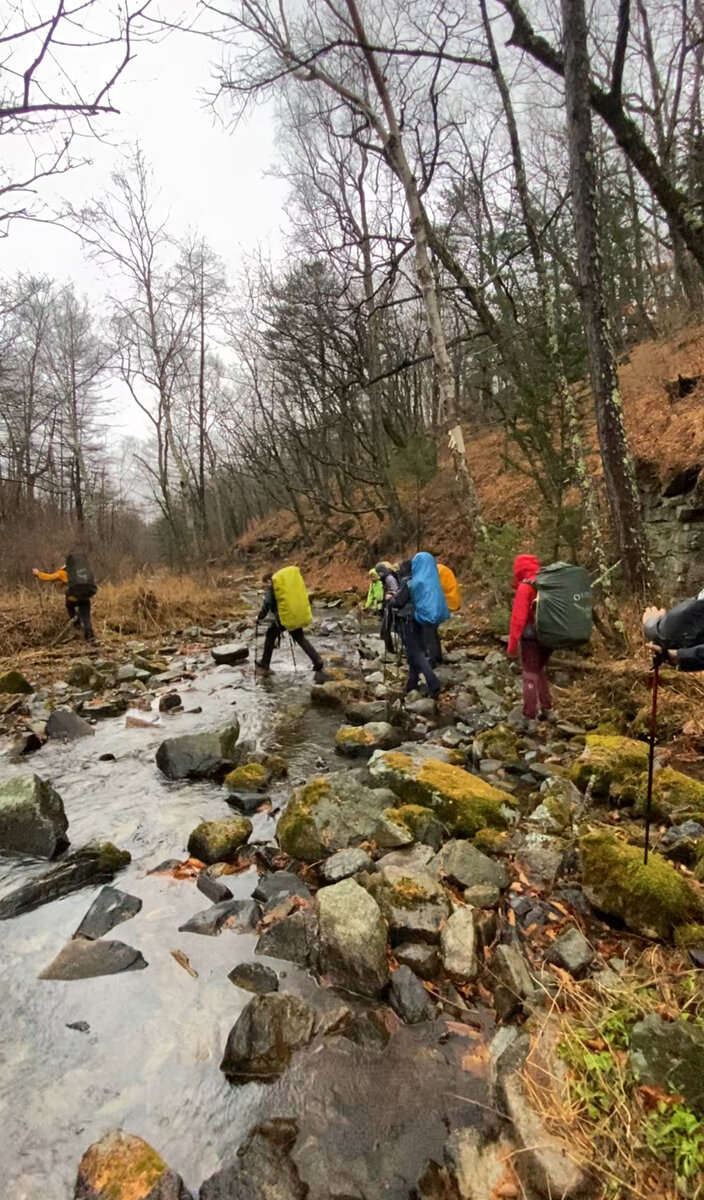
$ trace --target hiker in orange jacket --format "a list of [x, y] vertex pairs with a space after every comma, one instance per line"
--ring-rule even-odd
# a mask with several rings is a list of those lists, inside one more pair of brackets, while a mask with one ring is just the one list
[[66, 592], [65, 601], [67, 615], [76, 630], [83, 629], [84, 635], [87, 642], [95, 642], [95, 637], [92, 625], [90, 589], [92, 586], [92, 593], [96, 591], [94, 583], [88, 586], [81, 584], [73, 585], [69, 592], [69, 577], [67, 568], [68, 558], [66, 563], [55, 572], [47, 573], [34, 568], [32, 573], [38, 580], [54, 583]]

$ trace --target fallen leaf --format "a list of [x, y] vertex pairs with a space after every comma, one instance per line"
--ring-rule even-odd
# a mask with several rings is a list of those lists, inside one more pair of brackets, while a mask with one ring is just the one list
[[466, 1037], [476, 1040], [479, 1036], [481, 1031], [465, 1023], [456, 1021], [445, 1021], [446, 1030], [459, 1036]]
[[646, 1110], [650, 1111], [656, 1108], [660, 1103], [671, 1104], [683, 1102], [683, 1098], [679, 1095], [667, 1093], [663, 1089], [656, 1085], [641, 1085], [638, 1089], [643, 1100]]
[[182, 951], [177, 949], [170, 952], [172, 956], [178, 964], [182, 966], [193, 979], [198, 978], [198, 973], [191, 965], [188, 956]]

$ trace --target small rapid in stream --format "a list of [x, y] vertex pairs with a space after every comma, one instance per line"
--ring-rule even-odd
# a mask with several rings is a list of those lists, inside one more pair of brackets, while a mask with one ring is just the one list
[[[281, 647], [271, 680], [255, 683], [252, 658], [241, 667], [213, 666], [207, 651], [185, 661], [196, 677], [176, 683], [187, 713], [164, 717], [155, 729], [126, 727], [124, 716], [99, 722], [92, 737], [66, 744], [51, 741], [19, 766], [0, 754], [0, 783], [13, 773], [35, 772], [53, 783], [66, 805], [72, 850], [97, 839], [130, 851], [133, 862], [115, 877], [114, 886], [143, 900], [140, 913], [111, 934], [143, 953], [147, 970], [67, 982], [37, 978], [70, 938], [101, 888], [91, 887], [0, 924], [0, 1137], [3, 1147], [3, 1200], [71, 1200], [80, 1155], [109, 1129], [121, 1128], [147, 1139], [195, 1192], [201, 1182], [230, 1159], [252, 1125], [273, 1115], [305, 1115], [311, 1155], [326, 1145], [326, 1171], [334, 1176], [334, 1163], [357, 1158], [358, 1194], [406, 1197], [428, 1157], [441, 1151], [451, 1110], [466, 1125], [472, 1080], [462, 1073], [455, 1054], [417, 1029], [404, 1027], [381, 1056], [338, 1038], [300, 1055], [277, 1083], [232, 1086], [218, 1068], [228, 1032], [251, 997], [227, 979], [235, 964], [252, 959], [257, 935], [225, 931], [216, 938], [178, 932], [178, 926], [210, 904], [191, 880], [148, 873], [166, 859], [186, 859], [188, 835], [199, 821], [230, 815], [221, 788], [210, 782], [168, 782], [155, 767], [155, 749], [165, 737], [223, 727], [235, 712], [241, 726], [240, 739], [276, 741], [289, 760], [289, 779], [271, 792], [275, 812], [294, 786], [327, 766], [342, 768], [332, 742], [341, 714], [310, 706], [310, 671], [299, 664], [297, 673]], [[0, 857], [0, 895], [47, 869], [46, 861]], [[285, 989], [308, 995], [321, 990], [307, 974], [288, 963], [275, 963]], [[257, 881], [253, 868], [227, 878], [235, 898], [249, 897]], [[252, 842], [272, 840], [276, 817], [261, 812], [253, 817]], [[324, 653], [343, 650], [351, 667], [358, 662], [356, 647], [338, 634], [320, 643]], [[186, 954], [198, 978], [194, 978], [171, 956], [176, 949]]]

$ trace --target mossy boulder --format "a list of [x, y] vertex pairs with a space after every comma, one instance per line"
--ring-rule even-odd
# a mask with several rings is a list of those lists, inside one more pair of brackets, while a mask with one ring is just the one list
[[311, 863], [316, 862], [341, 849], [358, 845], [371, 838], [377, 821], [394, 802], [394, 795], [385, 788], [369, 788], [360, 783], [352, 772], [344, 771], [313, 779], [294, 791], [278, 824], [276, 837], [281, 848], [294, 859]]
[[224, 783], [228, 790], [233, 791], [257, 792], [262, 791], [266, 788], [270, 780], [270, 772], [264, 764], [257, 762], [250, 762], [237, 767], [226, 775]]
[[201, 822], [191, 833], [188, 842], [188, 850], [190, 855], [207, 864], [231, 861], [237, 857], [238, 850], [248, 839], [252, 831], [252, 824], [246, 817], [231, 817], [226, 819]]
[[[704, 814], [704, 784], [681, 772], [669, 767], [665, 767], [655, 773], [653, 781], [652, 802], [651, 814], [657, 818], [672, 818], [678, 821], [687, 817]], [[642, 816], [645, 812], [647, 795], [647, 774], [643, 774], [635, 803], [635, 813]]]
[[643, 771], [647, 770], [649, 752], [647, 743], [616, 735], [595, 733], [587, 735], [585, 749], [569, 771], [569, 778], [583, 791], [591, 783], [592, 796], [606, 797], [612, 794], [620, 795], [624, 801], [635, 798], [637, 783]]
[[494, 759], [512, 762], [519, 758], [519, 747], [517, 735], [510, 727], [504, 724], [499, 724], [483, 732], [476, 738], [481, 748], [481, 758]]
[[103, 677], [96, 669], [94, 663], [87, 659], [79, 659], [74, 662], [65, 678], [71, 687], [88, 688], [95, 691], [103, 685]]
[[677, 927], [674, 932], [674, 941], [676, 946], [681, 949], [698, 948], [704, 948], [704, 924], [685, 924]]
[[116, 1130], [108, 1133], [85, 1152], [79, 1166], [73, 1200], [188, 1200], [189, 1194], [181, 1178], [169, 1168], [157, 1152], [144, 1139]]
[[376, 749], [387, 749], [397, 746], [401, 739], [399, 732], [388, 722], [372, 722], [362, 725], [344, 725], [339, 728], [335, 736], [335, 743], [337, 752], [350, 757], [369, 757]]
[[289, 765], [287, 760], [283, 755], [275, 754], [267, 754], [264, 759], [264, 764], [269, 772], [272, 779], [282, 779], [287, 777], [289, 769]]
[[11, 778], [0, 785], [0, 851], [33, 855], [38, 857], [51, 858], [66, 849], [70, 841], [67, 836], [68, 822], [61, 797], [49, 782], [35, 774]]
[[505, 828], [516, 816], [516, 805], [512, 796], [458, 766], [433, 758], [423, 758], [396, 751], [377, 751], [372, 758], [369, 767], [371, 777], [380, 784], [387, 786], [405, 803], [415, 803], [431, 809], [451, 834], [471, 838], [484, 827]]
[[509, 831], [490, 828], [483, 828], [478, 831], [473, 840], [474, 845], [485, 854], [496, 856], [508, 855], [512, 850], [511, 837]]
[[630, 930], [644, 937], [669, 939], [678, 926], [699, 922], [704, 916], [704, 903], [698, 890], [668, 862], [655, 852], [650, 854], [648, 864], [644, 865], [642, 849], [619, 841], [607, 833], [597, 832], [582, 837], [580, 844], [583, 862], [583, 888], [588, 899], [598, 909], [623, 921]]
[[10, 670], [0, 676], [0, 694], [10, 695], [29, 694], [33, 693], [34, 689], [30, 683], [20, 671], [16, 670]]
[[366, 887], [375, 898], [388, 924], [392, 943], [399, 944], [408, 941], [437, 942], [443, 925], [452, 911], [449, 896], [436, 877], [425, 867], [412, 864], [384, 866], [382, 861], [380, 872], [368, 877]]
[[345, 708], [363, 696], [366, 690], [366, 685], [362, 680], [342, 679], [334, 679], [322, 684], [313, 685], [311, 689], [311, 701], [320, 707]]

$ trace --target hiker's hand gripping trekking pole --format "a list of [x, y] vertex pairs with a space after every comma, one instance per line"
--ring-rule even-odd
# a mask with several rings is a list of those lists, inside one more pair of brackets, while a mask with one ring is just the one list
[[652, 681], [652, 697], [650, 723], [648, 776], [646, 803], [644, 865], [648, 863], [653, 781], [655, 744], [657, 721], [657, 710], [659, 675], [659, 671], [662, 660], [662, 655], [660, 651], [653, 652], [652, 667], [653, 672]]

